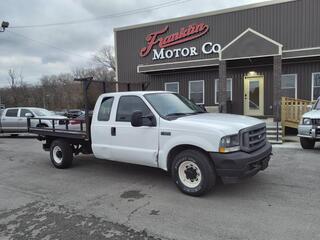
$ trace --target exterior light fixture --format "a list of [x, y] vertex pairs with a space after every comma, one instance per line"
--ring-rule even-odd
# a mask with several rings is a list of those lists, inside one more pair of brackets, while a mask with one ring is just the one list
[[257, 74], [257, 72], [253, 71], [249, 71], [247, 75], [248, 76], [256, 76]]

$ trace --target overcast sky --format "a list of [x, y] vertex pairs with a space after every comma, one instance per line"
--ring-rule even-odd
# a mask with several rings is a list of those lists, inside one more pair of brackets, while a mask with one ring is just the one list
[[[110, 18], [78, 24], [43, 28], [26, 28], [28, 29], [15, 28], [9, 29], [5, 32], [0, 34], [0, 87], [8, 86], [8, 69], [13, 68], [18, 72], [22, 72], [25, 81], [29, 83], [36, 83], [42, 75], [57, 74], [64, 72], [70, 72], [77, 67], [88, 66], [92, 66], [92, 55], [100, 48], [104, 45], [113, 45], [113, 28], [118, 27], [188, 15], [264, 1], [262, 0], [181, 0], [182, 2], [178, 4], [123, 17]], [[171, 0], [157, 0], [153, 1], [143, 0], [59, 0], [52, 1], [36, 0], [11, 0], [9, 1], [3, 1], [0, 7], [0, 23], [4, 20], [10, 22], [10, 26], [33, 25], [87, 19], [105, 15], [130, 11], [169, 2]], [[37, 40], [32, 42], [31, 38]]]

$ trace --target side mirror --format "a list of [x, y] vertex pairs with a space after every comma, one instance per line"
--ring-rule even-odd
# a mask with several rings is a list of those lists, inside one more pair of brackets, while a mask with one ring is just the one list
[[131, 125], [134, 127], [139, 127], [143, 125], [143, 116], [141, 111], [136, 111], [132, 114], [131, 119]]
[[25, 117], [30, 117], [28, 118], [33, 117], [33, 114], [29, 113], [28, 113], [27, 114], [26, 112]]
[[[132, 114], [131, 119], [131, 124], [133, 127], [148, 126], [152, 127], [156, 126], [156, 121], [155, 117], [151, 114], [152, 115], [143, 116], [142, 112], [140, 111], [136, 111]], [[149, 121], [147, 123], [142, 120], [144, 119], [148, 119]]]

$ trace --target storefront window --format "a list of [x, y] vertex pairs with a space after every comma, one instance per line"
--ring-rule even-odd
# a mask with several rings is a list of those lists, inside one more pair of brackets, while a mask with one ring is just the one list
[[281, 76], [281, 96], [293, 98], [297, 98], [297, 74], [286, 74]]
[[[227, 78], [227, 100], [232, 100], [232, 78]], [[219, 79], [215, 79], [215, 104], [219, 104]]]
[[199, 80], [195, 81], [189, 81], [189, 99], [193, 101], [194, 103], [199, 104], [204, 104], [204, 80]]
[[318, 97], [320, 97], [320, 72], [316, 73], [313, 73], [312, 76], [312, 100], [317, 100]]
[[169, 82], [165, 83], [165, 91], [169, 91], [177, 93], [179, 93], [179, 83], [177, 82]]

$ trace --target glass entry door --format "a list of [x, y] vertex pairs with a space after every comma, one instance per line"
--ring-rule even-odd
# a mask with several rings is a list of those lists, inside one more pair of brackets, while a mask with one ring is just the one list
[[264, 113], [264, 80], [263, 76], [248, 76], [244, 78], [244, 113], [245, 115], [256, 116], [262, 116]]

